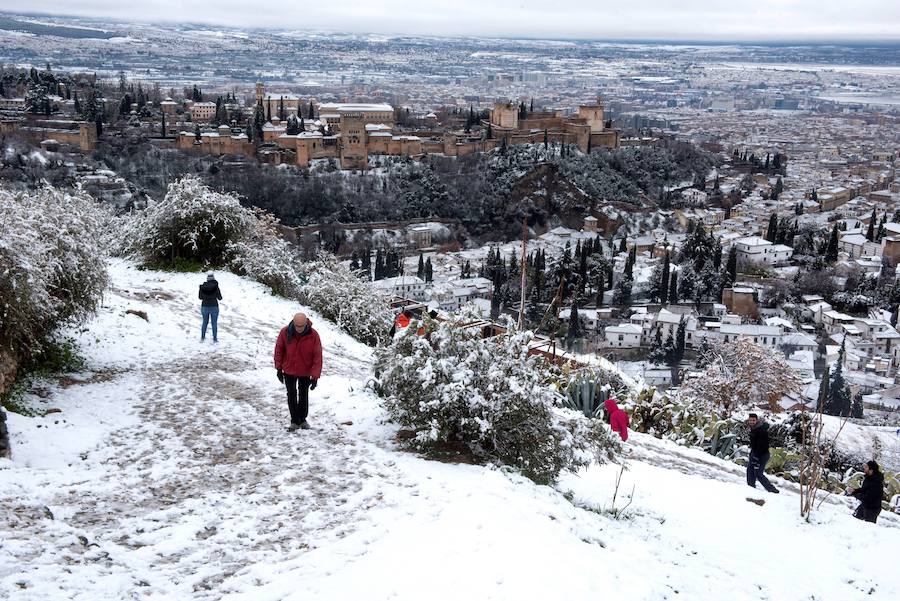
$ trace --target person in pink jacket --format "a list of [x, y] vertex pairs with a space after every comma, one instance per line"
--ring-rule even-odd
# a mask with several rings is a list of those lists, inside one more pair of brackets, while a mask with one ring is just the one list
[[609, 399], [605, 401], [605, 406], [610, 418], [610, 423], [612, 430], [618, 433], [623, 441], [627, 441], [628, 433], [629, 417], [623, 410], [618, 407], [615, 399]]

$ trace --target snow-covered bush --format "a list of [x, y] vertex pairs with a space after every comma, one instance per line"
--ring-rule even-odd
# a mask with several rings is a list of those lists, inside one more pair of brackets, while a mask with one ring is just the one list
[[642, 390], [631, 409], [631, 427], [638, 432], [650, 434], [658, 438], [663, 438], [685, 446], [703, 446], [704, 442], [717, 432], [722, 431], [722, 422], [706, 407], [686, 399], [674, 399], [666, 395], [656, 393], [653, 388]]
[[298, 272], [298, 265], [301, 260], [297, 249], [280, 235], [277, 229], [277, 221], [272, 215], [256, 209], [256, 218], [242, 237], [229, 243], [225, 248], [227, 264], [237, 274], [247, 276], [269, 287], [273, 293], [290, 298], [298, 298], [302, 293], [302, 281]]
[[146, 264], [170, 264], [180, 259], [215, 265], [223, 265], [229, 245], [238, 242], [252, 231], [254, 224], [253, 213], [242, 206], [236, 196], [213, 191], [194, 176], [187, 176], [170, 185], [163, 200], [149, 204], [145, 210], [135, 216], [122, 238], [124, 253], [140, 257]]
[[393, 318], [387, 298], [375, 290], [332, 256], [323, 253], [314, 261], [298, 265], [300, 279], [303, 283], [300, 288], [298, 299], [332, 321], [356, 339], [367, 344], [374, 346], [387, 339]]
[[46, 186], [34, 191], [15, 193], [0, 187], [0, 323], [0, 341], [24, 359], [42, 350], [42, 343], [58, 325], [67, 321], [82, 319], [94, 311], [107, 284], [107, 277], [102, 230], [106, 215], [93, 199], [79, 190], [67, 192]]
[[736, 342], [714, 345], [702, 360], [707, 366], [704, 371], [692, 374], [687, 378], [680, 392], [726, 415], [741, 407], [763, 402], [768, 404], [773, 410], [778, 408], [778, 402], [786, 395], [799, 392], [803, 380], [789, 366], [782, 355], [747, 339], [741, 339]]
[[396, 337], [391, 344], [376, 351], [376, 391], [383, 396], [386, 408], [394, 421], [415, 431], [414, 448], [428, 452], [448, 443], [464, 445], [478, 461], [499, 463], [519, 468], [523, 474], [540, 483], [553, 482], [561, 471], [612, 458], [621, 445], [605, 424], [564, 407], [564, 398], [547, 383], [550, 368], [543, 358], [528, 355], [527, 344], [533, 335], [529, 332], [517, 332], [511, 323], [506, 334], [484, 339], [479, 331], [465, 328], [462, 321], [429, 322], [423, 335], [419, 335], [418, 328], [410, 327]]

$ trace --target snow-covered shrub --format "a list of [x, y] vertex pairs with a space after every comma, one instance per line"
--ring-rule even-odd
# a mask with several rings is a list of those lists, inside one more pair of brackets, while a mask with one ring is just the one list
[[318, 312], [324, 317], [333, 321], [350, 335], [364, 343], [374, 346], [387, 339], [393, 318], [387, 298], [375, 290], [332, 256], [323, 253], [314, 261], [298, 265], [299, 277], [303, 283], [300, 288], [299, 300]]
[[499, 463], [519, 468], [524, 475], [540, 483], [552, 482], [561, 471], [612, 458], [621, 445], [605, 424], [564, 407], [564, 398], [547, 383], [549, 367], [543, 358], [528, 355], [527, 344], [533, 335], [529, 332], [517, 332], [511, 323], [506, 334], [484, 339], [478, 331], [463, 327], [464, 321], [429, 322], [422, 336], [414, 326], [397, 335], [391, 344], [376, 351], [376, 390], [382, 397], [392, 419], [417, 433], [411, 444], [419, 450], [429, 452], [447, 443], [464, 445], [478, 461]]
[[705, 406], [692, 402], [688, 399], [674, 399], [666, 395], [657, 393], [652, 388], [641, 391], [631, 409], [631, 427], [638, 432], [650, 434], [658, 438], [664, 438], [685, 446], [702, 446], [706, 440], [717, 432], [722, 432], [723, 423]]
[[252, 212], [243, 207], [236, 196], [213, 191], [194, 176], [186, 176], [169, 186], [168, 190], [163, 200], [149, 204], [145, 210], [135, 215], [122, 238], [124, 253], [140, 257], [146, 264], [169, 264], [181, 259], [193, 260], [204, 264], [223, 265], [228, 246], [239, 241], [252, 231], [254, 223]]
[[0, 324], [0, 341], [25, 359], [41, 350], [42, 343], [61, 323], [82, 319], [95, 311], [107, 282], [107, 275], [102, 230], [106, 215], [93, 199], [81, 191], [67, 192], [47, 186], [28, 192], [12, 192], [0, 187]]
[[269, 287], [273, 293], [290, 298], [298, 298], [302, 293], [302, 282], [297, 270], [300, 258], [297, 248], [281, 236], [277, 229], [277, 219], [272, 215], [256, 209], [256, 218], [251, 224], [247, 231], [240, 239], [230, 242], [225, 248], [227, 264], [235, 273], [249, 277]]
[[778, 408], [778, 402], [786, 395], [799, 392], [803, 380], [789, 366], [781, 353], [774, 353], [769, 349], [746, 339], [735, 342], [714, 345], [703, 359], [707, 367], [701, 372], [689, 375], [680, 392], [728, 416], [734, 409], [762, 402], [767, 403], [773, 410]]

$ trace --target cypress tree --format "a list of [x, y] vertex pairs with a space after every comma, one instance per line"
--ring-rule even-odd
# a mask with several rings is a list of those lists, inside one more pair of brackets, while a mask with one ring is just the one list
[[875, 225], [877, 221], [877, 217], [875, 208], [873, 207], [869, 222], [868, 227], [866, 234], [866, 239], [871, 242], [875, 240]]
[[668, 298], [668, 302], [672, 304], [678, 304], [678, 272], [671, 272]]
[[668, 250], [667, 249], [664, 261], [663, 268], [659, 285], [659, 290], [660, 296], [659, 301], [664, 305], [668, 303], [670, 272], [670, 259]]
[[773, 213], [770, 218], [767, 230], [765, 237], [766, 240], [774, 244], [777, 236], [778, 224], [777, 214]]
[[850, 414], [851, 417], [856, 418], [863, 418], [863, 405], [861, 392], [857, 392], [853, 398]]
[[424, 280], [425, 268], [424, 257], [422, 252], [420, 252], [418, 262], [417, 273], [417, 277]]
[[432, 282], [433, 276], [433, 268], [432, 263], [430, 257], [426, 261], [424, 267], [425, 282]]
[[827, 263], [833, 263], [837, 261], [838, 255], [838, 224], [835, 222], [826, 249], [824, 258]]

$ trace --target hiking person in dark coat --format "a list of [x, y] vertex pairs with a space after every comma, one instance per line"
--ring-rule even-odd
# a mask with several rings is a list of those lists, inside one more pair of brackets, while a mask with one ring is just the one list
[[206, 282], [200, 285], [199, 290], [199, 297], [202, 301], [201, 306], [202, 325], [201, 332], [201, 341], [205, 340], [206, 333], [208, 324], [211, 319], [213, 341], [217, 343], [217, 321], [219, 312], [218, 301], [222, 299], [221, 291], [213, 273], [208, 273]]
[[751, 413], [748, 418], [750, 445], [750, 452], [747, 467], [747, 482], [749, 486], [756, 488], [756, 481], [759, 481], [766, 490], [771, 493], [780, 493], [770, 482], [765, 475], [765, 467], [770, 457], [769, 446], [769, 426], [767, 422], [760, 421], [755, 413]]
[[299, 428], [306, 429], [311, 428], [307, 421], [308, 411], [308, 392], [316, 388], [322, 367], [322, 348], [318, 333], [312, 328], [312, 324], [305, 314], [297, 313], [291, 322], [280, 331], [274, 350], [274, 360], [278, 380], [286, 386], [291, 423], [288, 430], [293, 431]]
[[863, 465], [864, 477], [861, 486], [857, 488], [849, 488], [847, 493], [861, 501], [853, 515], [858, 519], [875, 523], [882, 508], [882, 504], [884, 481], [884, 476], [876, 462], [872, 460]]

